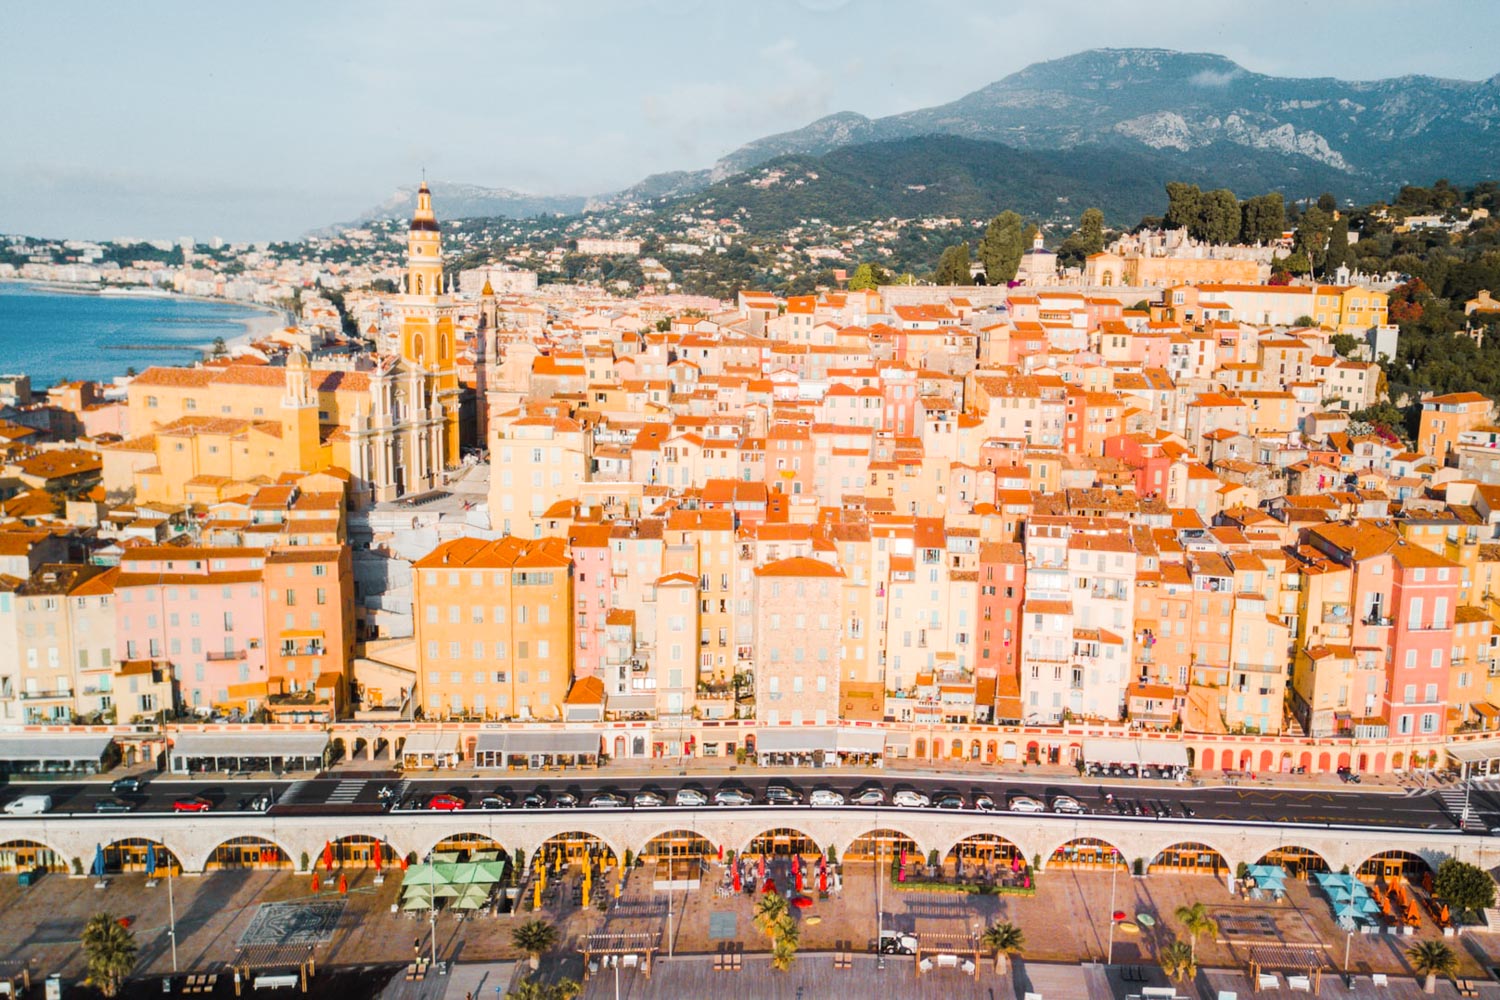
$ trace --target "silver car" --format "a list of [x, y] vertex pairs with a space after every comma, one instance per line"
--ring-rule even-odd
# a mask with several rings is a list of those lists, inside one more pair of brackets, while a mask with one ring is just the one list
[[695, 807], [707, 805], [708, 797], [696, 789], [684, 788], [677, 790], [674, 801], [676, 806], [683, 807]]
[[927, 795], [911, 790], [901, 790], [896, 792], [892, 799], [893, 804], [898, 807], [909, 808], [926, 808], [932, 803]]
[[753, 804], [753, 797], [748, 793], [738, 789], [729, 788], [717, 791], [714, 796], [715, 805], [726, 806], [745, 806]]
[[844, 806], [846, 799], [841, 793], [827, 789], [816, 789], [809, 796], [809, 805], [816, 807], [831, 807]]

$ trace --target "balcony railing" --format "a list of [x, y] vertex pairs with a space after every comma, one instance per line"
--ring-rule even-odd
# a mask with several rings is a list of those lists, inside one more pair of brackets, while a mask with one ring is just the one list
[[227, 661], [244, 659], [246, 656], [246, 650], [237, 650], [235, 651], [211, 651], [205, 654], [205, 658], [210, 661]]
[[46, 700], [69, 699], [73, 697], [73, 692], [69, 689], [55, 689], [46, 691], [21, 691], [20, 696], [21, 700]]
[[1393, 625], [1393, 619], [1388, 616], [1383, 616], [1371, 614], [1366, 616], [1362, 619], [1362, 623], [1367, 626], [1389, 627]]

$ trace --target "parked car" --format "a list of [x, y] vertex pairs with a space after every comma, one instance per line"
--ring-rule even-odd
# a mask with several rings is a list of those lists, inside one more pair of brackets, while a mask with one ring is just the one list
[[766, 790], [766, 802], [771, 805], [784, 806], [801, 804], [802, 798], [800, 794], [785, 786], [779, 785], [769, 785]]
[[540, 809], [547, 807], [547, 799], [545, 795], [537, 792], [532, 792], [525, 795], [522, 801], [522, 808], [527, 809]]
[[133, 806], [129, 803], [118, 799], [109, 799], [100, 801], [95, 804], [94, 812], [102, 814], [107, 813], [124, 813], [132, 811]]
[[744, 790], [733, 788], [725, 788], [716, 792], [713, 798], [716, 805], [725, 806], [745, 806], [753, 804], [754, 797]]
[[489, 811], [507, 809], [509, 804], [507, 800], [497, 795], [490, 795], [482, 797], [479, 804], [479, 809]]
[[632, 803], [635, 808], [654, 808], [664, 806], [665, 800], [663, 796], [655, 792], [647, 790], [639, 792], [633, 797]]
[[553, 802], [553, 807], [561, 809], [566, 808], [570, 809], [578, 807], [578, 797], [570, 793], [565, 792], [557, 795]]
[[465, 807], [464, 801], [455, 795], [447, 793], [439, 793], [432, 796], [428, 802], [428, 809], [438, 811], [462, 811]]
[[992, 797], [986, 794], [982, 794], [975, 797], [974, 802], [974, 807], [977, 811], [986, 812], [991, 812], [995, 810], [995, 803]]
[[1041, 813], [1046, 811], [1045, 805], [1038, 800], [1029, 796], [1018, 796], [1009, 801], [1009, 811], [1019, 813]]
[[947, 810], [962, 810], [965, 805], [962, 796], [955, 793], [940, 795], [935, 804], [936, 808]]
[[827, 789], [818, 789], [813, 791], [809, 797], [809, 805], [816, 807], [836, 807], [845, 805], [845, 797], [839, 792]]
[[707, 805], [708, 799], [704, 793], [698, 790], [689, 788], [682, 788], [677, 791], [674, 798], [675, 806], [698, 807]]
[[878, 943], [879, 951], [884, 954], [915, 955], [918, 943], [915, 936], [892, 931], [882, 931]]
[[892, 799], [893, 804], [898, 807], [909, 808], [922, 808], [931, 805], [931, 800], [927, 795], [908, 789], [896, 791]]
[[624, 797], [613, 793], [599, 792], [591, 797], [588, 804], [590, 808], [605, 808], [614, 809], [623, 808], [627, 805]]
[[886, 799], [884, 791], [876, 786], [859, 791], [851, 800], [852, 804], [864, 806], [880, 806], [885, 804]]
[[1055, 796], [1052, 802], [1052, 811], [1065, 814], [1081, 814], [1086, 811], [1082, 804], [1077, 799], [1067, 795]]
[[143, 783], [140, 778], [132, 776], [117, 778], [110, 785], [111, 792], [116, 795], [128, 793], [136, 793], [141, 790]]
[[200, 796], [187, 799], [179, 799], [173, 802], [173, 813], [193, 813], [206, 812], [212, 810], [212, 802]]

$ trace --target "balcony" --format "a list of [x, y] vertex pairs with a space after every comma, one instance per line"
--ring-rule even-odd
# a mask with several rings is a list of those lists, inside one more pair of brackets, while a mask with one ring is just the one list
[[1394, 624], [1391, 617], [1374, 614], [1366, 615], [1362, 620], [1362, 624], [1367, 626], [1386, 627], [1390, 627]]
[[19, 696], [22, 701], [39, 701], [72, 699], [73, 691], [69, 689], [55, 689], [48, 691], [21, 691]]
[[209, 661], [228, 661], [241, 660], [245, 659], [247, 654], [244, 649], [233, 651], [211, 651], [205, 654], [205, 658]]

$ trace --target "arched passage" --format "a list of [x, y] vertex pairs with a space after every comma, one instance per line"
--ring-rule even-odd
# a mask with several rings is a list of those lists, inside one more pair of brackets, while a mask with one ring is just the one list
[[843, 856], [845, 861], [861, 862], [882, 859], [899, 858], [903, 849], [909, 856], [914, 856], [918, 851], [915, 839], [897, 830], [883, 828], [871, 831], [854, 838], [845, 849]]
[[1149, 867], [1149, 872], [1210, 874], [1220, 876], [1227, 872], [1228, 866], [1223, 856], [1217, 850], [1204, 844], [1192, 842], [1185, 842], [1172, 845], [1164, 849], [1153, 858]]
[[1127, 866], [1124, 857], [1118, 849], [1107, 842], [1094, 838], [1076, 838], [1061, 845], [1054, 850], [1047, 863], [1047, 868], [1125, 870]]
[[[180, 874], [182, 870], [181, 862], [174, 853], [159, 842], [141, 838], [127, 838], [107, 844], [103, 849], [106, 874], [143, 873], [147, 870], [149, 858], [154, 849], [156, 870], [160, 874]], [[85, 872], [91, 870], [92, 858], [84, 859]]]
[[488, 852], [498, 856], [506, 853], [500, 843], [487, 835], [470, 832], [452, 834], [437, 842], [432, 849], [434, 854], [441, 853], [458, 855], [458, 860], [466, 862], [476, 860], [475, 855]]
[[292, 859], [279, 845], [259, 837], [243, 836], [226, 841], [215, 848], [205, 863], [205, 871], [247, 869], [287, 869], [292, 867]]
[[1289, 845], [1271, 851], [1262, 856], [1258, 863], [1264, 865], [1276, 865], [1281, 867], [1289, 874], [1297, 878], [1304, 879], [1315, 873], [1331, 871], [1331, 867], [1321, 855], [1310, 849], [1293, 845]]
[[30, 871], [67, 872], [69, 862], [65, 856], [42, 843], [28, 840], [13, 840], [0, 844], [0, 872], [11, 873]]
[[581, 864], [586, 857], [592, 864], [615, 865], [616, 855], [613, 849], [601, 838], [592, 834], [578, 831], [570, 831], [550, 837], [539, 846], [533, 859], [534, 863], [545, 862], [554, 872], [577, 863]]
[[643, 860], [649, 861], [675, 859], [687, 859], [716, 857], [718, 848], [702, 835], [690, 830], [678, 829], [660, 833], [648, 840], [638, 853]]
[[742, 853], [754, 857], [758, 856], [773, 857], [789, 857], [795, 854], [806, 856], [821, 854], [821, 849], [814, 839], [801, 831], [790, 828], [778, 828], [760, 833], [751, 839]]
[[[373, 867], [376, 851], [380, 850], [382, 864], [388, 864], [397, 860], [398, 856], [395, 850], [387, 843], [369, 835], [357, 834], [344, 837], [331, 842], [335, 864], [340, 867], [359, 868]], [[318, 857], [312, 859], [314, 865], [324, 865], [323, 856], [321, 851]]]
[[1389, 850], [1377, 854], [1368, 859], [1359, 866], [1356, 874], [1362, 879], [1373, 881], [1391, 881], [1399, 878], [1418, 883], [1433, 873], [1432, 866], [1418, 854], [1400, 850]]
[[1002, 870], [1016, 871], [1025, 866], [1026, 860], [1020, 848], [1005, 838], [995, 834], [978, 834], [966, 838], [953, 845], [942, 860], [942, 866], [945, 874], [961, 875], [980, 874], [984, 875], [997, 874]]

